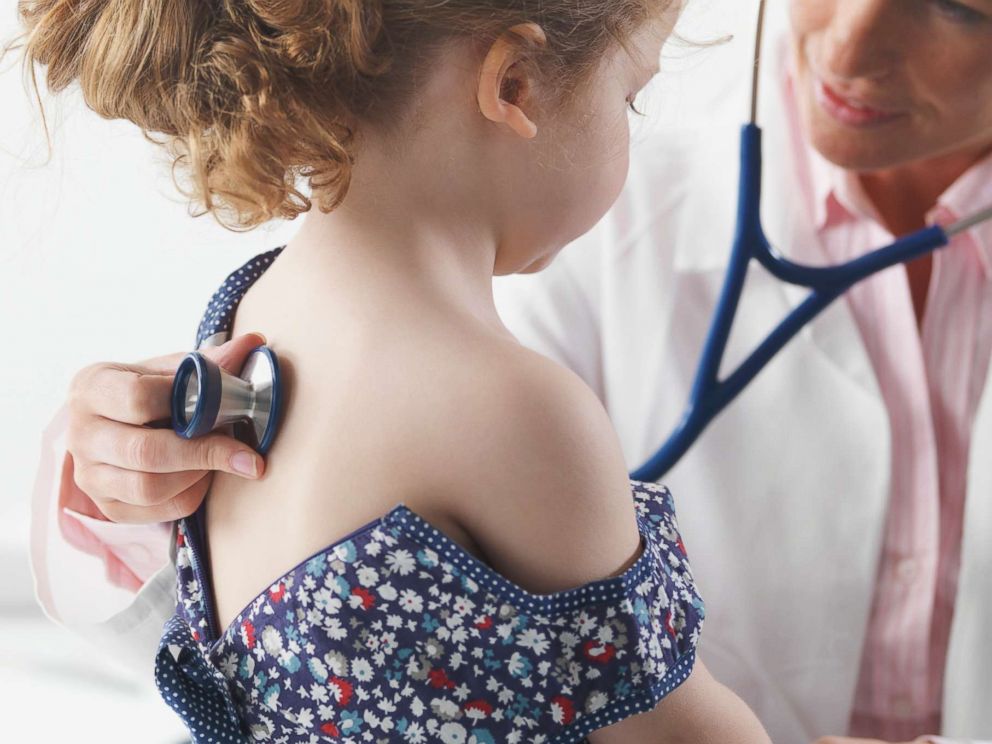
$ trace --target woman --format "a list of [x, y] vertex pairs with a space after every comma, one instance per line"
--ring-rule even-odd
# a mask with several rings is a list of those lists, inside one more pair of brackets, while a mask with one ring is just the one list
[[[533, 740], [768, 742], [760, 725], [740, 701], [693, 663], [703, 615], [666, 491], [652, 484], [632, 484], [602, 405], [574, 373], [521, 346], [501, 324], [492, 299], [492, 275], [538, 271], [600, 218], [621, 190], [628, 164], [628, 105], [651, 76], [680, 5], [667, 2], [545, 2], [535, 24], [527, 3], [327, 2], [177, 7], [136, 1], [86, 8], [42, 2], [20, 6], [29, 29], [28, 58], [47, 65], [56, 90], [79, 74], [86, 101], [104, 116], [125, 116], [145, 129], [164, 132], [180, 163], [191, 165], [195, 196], [218, 216], [241, 228], [309, 210], [294, 177], [309, 175], [319, 204], [293, 239], [234, 270], [207, 307], [196, 342], [260, 326], [281, 357], [287, 408], [262, 479], [216, 474], [202, 508], [176, 525], [176, 610], [165, 626], [155, 661], [157, 687], [198, 741], [437, 740], [448, 742]], [[77, 486], [95, 493], [129, 462], [87, 463], [102, 437], [120, 434], [118, 417], [69, 432]], [[111, 394], [125, 421], [150, 420], [161, 398]], [[173, 432], [148, 429], [145, 447], [174, 447]], [[76, 388], [82, 396], [106, 394], [104, 384], [91, 378]], [[172, 475], [172, 486], [186, 487], [200, 476]]]

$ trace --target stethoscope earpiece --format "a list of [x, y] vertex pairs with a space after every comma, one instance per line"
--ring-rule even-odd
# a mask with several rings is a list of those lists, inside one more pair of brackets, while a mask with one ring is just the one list
[[172, 391], [171, 410], [173, 429], [178, 435], [188, 439], [205, 435], [224, 425], [233, 424], [235, 437], [264, 455], [273, 443], [278, 425], [281, 401], [281, 384], [277, 356], [268, 346], [261, 345], [251, 351], [238, 376], [227, 373], [215, 363], [197, 351], [190, 352], [180, 363], [175, 374]]

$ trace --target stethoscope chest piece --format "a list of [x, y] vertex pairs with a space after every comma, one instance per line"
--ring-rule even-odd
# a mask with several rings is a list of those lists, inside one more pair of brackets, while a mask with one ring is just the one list
[[198, 352], [189, 352], [177, 368], [172, 388], [171, 409], [173, 428], [178, 435], [188, 439], [204, 435], [228, 424], [234, 424], [233, 436], [247, 444], [261, 454], [265, 454], [274, 440], [278, 426], [281, 402], [281, 387], [279, 365], [275, 353], [267, 346], [261, 345], [251, 351], [239, 374], [235, 376], [221, 369], [217, 364]]

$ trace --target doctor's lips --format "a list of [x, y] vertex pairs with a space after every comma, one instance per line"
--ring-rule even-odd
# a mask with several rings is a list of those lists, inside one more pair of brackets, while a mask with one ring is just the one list
[[821, 80], [814, 77], [813, 84], [816, 100], [825, 111], [841, 123], [849, 126], [866, 128], [886, 124], [904, 116], [907, 112], [882, 108], [842, 94]]

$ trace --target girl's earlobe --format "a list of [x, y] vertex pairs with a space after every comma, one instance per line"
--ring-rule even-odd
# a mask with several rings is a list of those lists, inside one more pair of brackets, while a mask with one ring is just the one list
[[527, 139], [533, 139], [537, 133], [537, 126], [532, 120], [528, 118], [520, 108], [514, 105], [508, 105], [504, 104], [506, 107], [505, 117], [507, 123], [516, 131]]
[[[507, 37], [508, 33], [517, 36], [539, 45], [546, 43], [546, 37], [542, 28], [535, 23], [524, 23], [511, 28], [493, 43], [482, 64], [477, 95], [477, 103], [482, 114], [494, 122], [503, 122], [520, 135], [528, 139], [534, 138], [537, 133], [537, 126], [517, 104], [521, 102], [521, 91], [526, 91], [527, 81], [509, 80], [507, 73], [519, 60], [517, 54], [518, 44], [514, 44]], [[516, 94], [513, 101], [504, 100], [503, 95], [504, 86]]]

